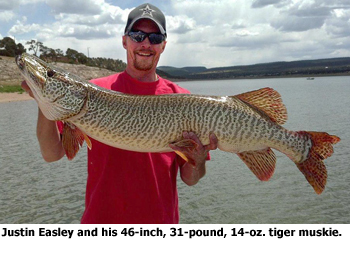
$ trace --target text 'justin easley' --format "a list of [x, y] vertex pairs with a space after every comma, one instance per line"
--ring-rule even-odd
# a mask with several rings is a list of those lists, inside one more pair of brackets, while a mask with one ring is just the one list
[[[53, 229], [39, 228], [38, 231], [38, 236], [51, 237], [65, 237], [72, 238], [74, 231], [73, 229], [69, 230], [70, 229], [60, 229], [62, 228]], [[19, 237], [36, 236], [35, 230], [26, 228], [15, 229], [11, 229], [3, 228], [3, 230], [1, 236], [4, 237]]]

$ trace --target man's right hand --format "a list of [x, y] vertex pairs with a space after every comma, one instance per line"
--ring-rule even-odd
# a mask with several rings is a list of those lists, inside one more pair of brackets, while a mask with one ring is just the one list
[[[37, 134], [37, 136], [39, 143], [41, 152], [43, 157], [45, 161], [50, 162], [56, 161], [60, 159], [64, 156], [65, 152], [62, 145], [60, 134], [57, 128], [56, 122], [47, 119], [39, 108], [38, 111]], [[33, 93], [27, 83], [24, 80], [21, 84], [21, 86], [29, 95], [35, 99]]]
[[26, 91], [33, 99], [34, 97], [34, 96], [30, 88], [26, 82], [27, 81], [22, 81], [21, 85], [22, 89]]

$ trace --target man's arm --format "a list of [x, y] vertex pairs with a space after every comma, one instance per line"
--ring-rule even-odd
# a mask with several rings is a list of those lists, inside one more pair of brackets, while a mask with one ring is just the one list
[[[56, 122], [47, 119], [43, 114], [39, 107], [38, 111], [38, 115], [37, 130], [36, 132], [40, 147], [41, 152], [43, 157], [45, 161], [50, 162], [56, 161], [62, 158], [65, 153], [62, 145], [61, 138], [60, 134], [57, 127]], [[21, 85], [24, 90], [32, 97], [34, 98], [32, 92], [24, 80]]]
[[209, 151], [217, 149], [218, 141], [216, 135], [212, 133], [210, 136], [210, 144], [204, 146], [198, 138], [193, 132], [184, 132], [183, 135], [184, 139], [190, 139], [194, 141], [196, 145], [193, 149], [189, 149], [185, 147], [179, 147], [171, 144], [169, 145], [172, 149], [180, 152], [185, 155], [188, 160], [180, 169], [180, 174], [181, 178], [187, 185], [191, 186], [197, 184], [200, 179], [205, 175], [206, 171], [205, 164], [207, 156]]

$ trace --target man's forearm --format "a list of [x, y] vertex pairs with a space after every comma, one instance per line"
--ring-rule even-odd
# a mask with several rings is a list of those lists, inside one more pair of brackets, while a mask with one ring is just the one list
[[37, 136], [39, 143], [41, 152], [43, 157], [45, 161], [50, 162], [56, 161], [60, 159], [64, 156], [64, 151], [61, 140], [60, 134], [57, 128], [56, 122], [48, 120], [43, 114], [39, 108], [38, 116], [37, 131]]

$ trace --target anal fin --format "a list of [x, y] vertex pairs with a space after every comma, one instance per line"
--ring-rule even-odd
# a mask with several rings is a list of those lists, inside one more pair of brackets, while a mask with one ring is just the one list
[[238, 153], [238, 155], [248, 167], [257, 177], [259, 180], [264, 181], [268, 181], [271, 177], [273, 175], [276, 163], [276, 157], [273, 151], [269, 148], [267, 148], [267, 149], [255, 151], [248, 151], [246, 152]]

